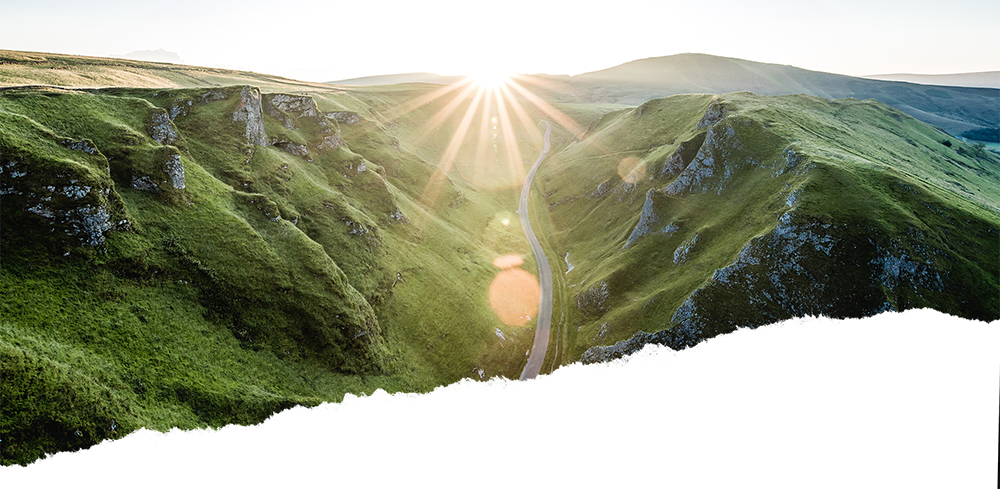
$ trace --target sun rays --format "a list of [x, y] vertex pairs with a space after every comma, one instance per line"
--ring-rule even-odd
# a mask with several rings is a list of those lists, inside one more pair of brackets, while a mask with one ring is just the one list
[[538, 123], [539, 118], [549, 118], [576, 136], [582, 134], [582, 128], [577, 122], [532, 92], [530, 86], [539, 86], [545, 83], [523, 75], [509, 75], [497, 72], [479, 72], [455, 84], [442, 87], [416, 99], [402, 109], [403, 115], [431, 104], [442, 106], [423, 123], [412, 143], [417, 147], [437, 145], [441, 148], [436, 170], [427, 183], [420, 200], [426, 206], [432, 207], [438, 202], [443, 184], [456, 174], [479, 189], [496, 190], [519, 186], [524, 182], [529, 158], [524, 155], [524, 149], [540, 145], [542, 138]]

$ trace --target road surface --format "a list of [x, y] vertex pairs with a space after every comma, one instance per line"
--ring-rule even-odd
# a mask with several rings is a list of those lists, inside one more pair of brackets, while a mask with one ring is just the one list
[[521, 225], [530, 244], [538, 266], [541, 293], [534, 342], [526, 365], [520, 376], [520, 381], [535, 378], [540, 372], [544, 359], [549, 338], [553, 305], [553, 283], [550, 266], [544, 252], [533, 231], [529, 219], [528, 202], [533, 177], [550, 148], [550, 140], [551, 126], [549, 122], [542, 120], [546, 127], [543, 150], [527, 175], [521, 193], [518, 210]]

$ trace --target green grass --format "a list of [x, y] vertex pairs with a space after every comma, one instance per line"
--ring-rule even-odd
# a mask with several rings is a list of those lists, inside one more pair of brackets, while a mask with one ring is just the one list
[[[86, 90], [16, 88], [0, 91], [0, 182], [3, 188], [0, 347], [3, 375], [0, 429], [2, 464], [27, 463], [49, 452], [77, 449], [145, 427], [162, 430], [258, 422], [281, 408], [341, 400], [346, 392], [423, 391], [464, 378], [518, 377], [535, 334], [533, 326], [504, 326], [489, 304], [488, 289], [499, 272], [492, 260], [508, 254], [524, 256], [523, 270], [538, 270], [515, 214], [522, 176], [543, 147], [539, 119], [553, 117], [519, 96], [524, 112], [494, 102], [477, 107], [436, 85], [337, 87], [240, 72], [127, 61], [0, 51], [0, 83], [118, 88]], [[533, 225], [552, 266], [556, 286], [552, 336], [543, 372], [577, 360], [586, 348], [678, 326], [671, 318], [696, 290], [698, 317], [713, 322], [706, 335], [799, 313], [849, 315], [883, 307], [931, 307], [967, 317], [996, 319], [999, 187], [995, 154], [974, 155], [974, 147], [873, 101], [827, 100], [804, 96], [692, 95], [653, 100], [636, 107], [586, 103], [561, 89], [548, 87], [542, 95], [578, 127], [553, 127], [551, 151], [537, 176], [530, 208]], [[357, 113], [354, 123], [266, 109], [262, 126], [276, 146], [249, 146], [243, 126], [233, 121], [245, 83], [260, 87], [266, 105], [275, 93], [310, 96], [319, 112]], [[813, 249], [796, 251], [806, 272], [781, 272], [792, 298], [767, 302], [760, 294], [782, 292], [763, 277], [788, 265], [788, 256], [767, 248], [784, 213], [799, 227], [828, 232], [839, 240], [830, 259]], [[708, 140], [708, 128], [698, 126], [707, 110], [721, 103], [727, 114], [711, 131], [734, 135], [712, 142], [717, 172], [694, 189], [672, 194], [661, 191], [678, 177], [677, 159], [689, 165]], [[888, 254], [949, 281], [943, 291], [917, 275], [888, 284], [871, 280], [871, 259]], [[628, 245], [651, 188], [649, 207], [660, 222]], [[725, 288], [714, 274], [738, 262], [743, 249], [761, 261], [736, 270]], [[172, 114], [177, 138], [152, 138], [164, 113]], [[176, 157], [183, 165], [185, 187], [175, 189], [166, 165]], [[679, 264], [674, 252], [697, 236], [697, 243]], [[107, 210], [107, 230], [94, 223], [97, 208]], [[782, 174], [793, 151], [800, 166]], [[576, 268], [566, 274], [565, 253]]]
[[[739, 137], [739, 145], [718, 150], [734, 171], [723, 188], [718, 174], [709, 184], [726, 191], [691, 192], [678, 195], [654, 194], [653, 201], [660, 227], [672, 222], [680, 228], [672, 234], [652, 234], [621, 250], [635, 225], [647, 188], [664, 188], [674, 177], [661, 173], [665, 160], [685, 141], [696, 139], [697, 124], [710, 100], [709, 96], [680, 96], [651, 101], [637, 109], [608, 113], [582, 142], [573, 143], [553, 157], [541, 173], [547, 194], [559, 256], [568, 250], [576, 267], [568, 276], [577, 296], [596, 283], [605, 283], [612, 293], [602, 310], [585, 309], [580, 332], [590, 337], [575, 347], [577, 356], [592, 344], [610, 344], [629, 337], [637, 330], [655, 331], [670, 326], [670, 316], [691, 292], [707, 282], [715, 270], [731, 264], [746, 243], [773, 230], [791, 192], [799, 190], [797, 213], [824, 222], [844, 222], [885, 235], [904, 234], [910, 230], [934, 231], [934, 244], [959, 262], [979, 253], [958, 244], [959, 239], [985, 250], [996, 247], [973, 226], [959, 226], [963, 222], [994, 223], [1000, 196], [997, 192], [996, 161], [988, 157], [977, 159], [957, 152], [966, 145], [876, 102], [830, 101], [808, 97], [764, 97], [733, 93], [721, 98], [730, 115], [717, 129], [732, 128]], [[783, 153], [788, 146], [805, 155], [816, 169], [800, 175], [790, 172], [776, 177], [774, 173], [785, 163]], [[701, 243], [682, 266], [673, 263], [673, 251], [697, 234]], [[619, 170], [629, 157], [636, 161], [645, 176], [632, 187]], [[607, 181], [607, 194], [595, 197], [595, 191]], [[993, 270], [989, 260], [977, 260], [979, 268]], [[598, 337], [605, 322], [612, 328]], [[897, 190], [903, 187], [914, 189], [910, 195]], [[938, 208], [949, 209], [943, 217], [936, 214]], [[940, 143], [946, 138], [954, 144], [950, 147]], [[943, 238], [954, 233], [964, 238]]]
[[[793, 311], [813, 314], [866, 315], [888, 303], [892, 308], [932, 307], [965, 317], [996, 319], [998, 282], [996, 228], [1000, 197], [995, 156], [972, 157], [968, 145], [874, 101], [829, 101], [805, 96], [763, 97], [750, 94], [728, 94], [719, 99], [728, 114], [713, 130], [735, 136], [715, 146], [715, 174], [693, 190], [671, 195], [662, 191], [676, 178], [677, 172], [663, 172], [667, 160], [686, 142], [701, 146], [706, 129], [697, 126], [712, 99], [708, 96], [679, 96], [649, 101], [640, 108], [606, 113], [582, 141], [569, 143], [540, 171], [548, 202], [556, 249], [569, 252], [575, 269], [566, 276], [578, 304], [574, 356], [594, 345], [606, 345], [631, 337], [637, 330], [656, 331], [672, 328], [674, 311], [697, 289], [705, 293], [696, 303], [714, 331], [723, 332], [735, 326], [760, 324], [785, 317]], [[773, 232], [781, 215], [792, 210], [798, 226], [832, 226], [838, 245], [832, 258], [808, 253], [802, 257], [806, 272], [786, 275], [812, 302], [779, 303], [763, 299], [762, 291], [780, 295], [766, 280], [767, 269], [785, 266], [779, 259], [741, 272], [750, 285], [722, 286], [712, 275], [735, 262], [744, 246]], [[949, 284], [944, 290], [929, 290], [918, 278], [886, 288], [870, 275], [878, 250], [927, 265], [945, 275]], [[672, 233], [654, 232], [625, 246], [635, 227], [650, 188], [657, 232], [671, 223], [678, 228]], [[802, 156], [801, 170], [782, 173], [788, 148]], [[697, 235], [699, 240], [684, 262], [674, 263], [674, 251]], [[602, 286], [610, 292], [604, 303], [594, 300]], [[790, 207], [786, 202], [793, 191], [799, 199]], [[687, 164], [695, 156], [689, 152], [682, 157]]]
[[[465, 182], [457, 171], [445, 176], [432, 199], [427, 196], [438, 163], [433, 150], [409, 151], [396, 139], [417, 132], [416, 121], [388, 119], [412, 93], [373, 89], [371, 96], [317, 97], [323, 111], [358, 108], [359, 101], [377, 107], [355, 126], [300, 117], [292, 130], [265, 114], [267, 135], [309, 147], [303, 157], [272, 147], [249, 147], [231, 115], [239, 104], [240, 87], [216, 89], [217, 99], [204, 99], [206, 89], [10, 90], [0, 93], [0, 115], [3, 119], [0, 159], [19, 162], [3, 174], [5, 192], [3, 221], [3, 347], [4, 362], [3, 463], [26, 463], [48, 452], [77, 449], [145, 427], [161, 430], [259, 422], [273, 412], [295, 404], [312, 405], [375, 389], [423, 391], [466, 377], [517, 376], [534, 330], [503, 325], [488, 304], [487, 291], [498, 270], [491, 261], [502, 254], [528, 254], [528, 245], [515, 221], [517, 190], [507, 183], [487, 190]], [[83, 202], [108, 207], [119, 225], [98, 246], [82, 246], [71, 219], [60, 228], [27, 209], [40, 202], [68, 216]], [[184, 167], [184, 189], [161, 185], [154, 191], [133, 188], [134, 176], [163, 176], [162, 154], [178, 154]], [[151, 139], [152, 113], [184, 107], [173, 121], [178, 137], [167, 146]], [[61, 197], [70, 183], [94, 189], [83, 198]], [[337, 133], [345, 145], [320, 150], [316, 144]], [[443, 151], [450, 138], [432, 134], [427, 146]], [[68, 140], [89, 142], [94, 154], [67, 148]], [[428, 116], [448, 102], [447, 98], [423, 109]], [[461, 112], [442, 121], [450, 130]], [[513, 218], [514, 226], [501, 226], [502, 217]]]

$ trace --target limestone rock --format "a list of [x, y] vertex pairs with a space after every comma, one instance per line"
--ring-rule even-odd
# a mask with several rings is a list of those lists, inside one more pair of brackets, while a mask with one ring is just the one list
[[724, 118], [726, 112], [724, 106], [717, 101], [713, 101], [707, 109], [703, 117], [699, 122], [697, 127], [702, 128], [714, 125]]
[[184, 190], [186, 186], [184, 167], [179, 153], [175, 147], [166, 146], [158, 150], [160, 154], [155, 159], [156, 163], [152, 170], [148, 168], [142, 170], [135, 167], [128, 169], [129, 181], [133, 189], [154, 193], [169, 192]]
[[271, 138], [269, 142], [271, 146], [278, 148], [290, 154], [304, 157], [309, 155], [309, 151], [307, 146], [289, 141], [275, 138]]
[[174, 144], [179, 138], [178, 134], [172, 123], [172, 119], [165, 109], [154, 109], [151, 117], [152, 121], [148, 131], [151, 138], [160, 144], [165, 145]]
[[350, 125], [356, 124], [360, 122], [361, 118], [359, 114], [355, 112], [345, 111], [338, 111], [334, 112], [329, 112], [324, 115], [338, 122], [343, 123]]
[[669, 223], [662, 227], [660, 226], [661, 218], [657, 215], [654, 203], [654, 198], [657, 192], [655, 189], [649, 189], [646, 194], [646, 198], [640, 216], [640, 218], [622, 249], [626, 249], [642, 237], [656, 233], [662, 233], [667, 235], [671, 235], [679, 229], [677, 225], [673, 223]]
[[611, 295], [606, 281], [599, 281], [576, 297], [576, 303], [577, 307], [584, 315], [591, 316], [601, 315], [607, 311], [607, 301]]
[[235, 122], [241, 122], [245, 123], [245, 135], [248, 145], [267, 146], [268, 142], [264, 129], [261, 96], [259, 89], [255, 87], [245, 86], [240, 90], [240, 101], [238, 109], [233, 114], [231, 119]]
[[88, 139], [77, 140], [71, 139], [64, 139], [59, 142], [66, 148], [76, 151], [81, 151], [91, 155], [98, 153], [97, 149], [93, 142]]
[[289, 130], [297, 128], [297, 120], [301, 118], [311, 118], [322, 127], [327, 125], [326, 117], [320, 112], [316, 103], [312, 97], [283, 94], [268, 94], [263, 96], [264, 100], [263, 106], [268, 115], [277, 119]]
[[339, 132], [334, 134], [324, 137], [322, 141], [317, 144], [317, 150], [326, 150], [338, 148], [344, 144], [343, 140]]
[[14, 233], [30, 233], [36, 240], [47, 233], [58, 242], [95, 247], [103, 244], [108, 233], [117, 229], [125, 229], [129, 227], [117, 195], [112, 190], [110, 176], [94, 174], [82, 165], [61, 161], [50, 161], [43, 163], [4, 158], [0, 153], [0, 193], [3, 197], [5, 232]]

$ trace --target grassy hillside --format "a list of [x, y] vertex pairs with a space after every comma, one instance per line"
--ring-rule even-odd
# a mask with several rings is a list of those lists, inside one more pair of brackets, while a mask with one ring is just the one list
[[967, 318], [996, 319], [1000, 313], [1000, 233], [1000, 176], [997, 156], [962, 142], [875, 101], [827, 100], [806, 96], [766, 97], [742, 93], [720, 96], [698, 95], [652, 100], [635, 109], [608, 113], [583, 139], [564, 148], [540, 172], [560, 256], [566, 252], [573, 267], [566, 279], [575, 294], [577, 320], [573, 351], [580, 356], [588, 347], [630, 339], [638, 332], [666, 331], [657, 340], [678, 348], [741, 326], [755, 326], [798, 315], [865, 316], [885, 310], [930, 307]]
[[923, 121], [946, 130], [955, 135], [968, 130], [1000, 126], [1000, 113], [996, 110], [1000, 102], [1000, 90], [993, 88], [971, 88], [919, 85], [912, 83], [874, 80], [805, 70], [794, 67], [698, 54], [684, 54], [638, 60], [604, 70], [578, 75], [565, 80], [584, 101], [640, 104], [649, 99], [687, 93], [701, 93], [720, 94], [741, 91], [749, 91], [764, 95], [806, 94], [830, 99], [855, 98], [860, 100], [875, 99]]
[[[0, 91], [0, 150], [2, 195], [2, 334], [2, 462], [23, 464], [48, 452], [85, 447], [143, 426], [158, 429], [258, 422], [276, 410], [296, 404], [314, 404], [376, 389], [422, 391], [466, 377], [517, 376], [534, 333], [530, 325], [505, 325], [490, 306], [489, 287], [500, 271], [492, 262], [501, 255], [528, 255], [528, 246], [516, 220], [515, 168], [504, 147], [488, 148], [494, 167], [474, 171], [479, 187], [462, 178], [460, 162], [442, 173], [439, 160], [464, 112], [443, 113], [455, 94], [417, 105], [403, 103], [430, 92], [426, 85], [354, 92], [325, 90], [310, 96], [262, 92], [247, 85], [217, 88], [76, 90], [53, 88], [19, 88]], [[424, 132], [420, 122], [438, 114], [446, 133], [424, 135], [420, 145], [400, 144]], [[524, 153], [540, 150], [539, 130], [518, 126]], [[481, 148], [477, 131], [460, 148]]]
[[502, 104], [496, 94], [474, 86], [413, 84], [354, 87], [307, 83], [252, 73], [154, 63], [0, 51], [0, 370], [0, 463], [27, 463], [49, 452], [78, 449], [146, 427], [160, 430], [258, 422], [280, 408], [340, 400], [346, 392], [423, 391], [461, 379], [519, 375], [533, 338], [533, 321], [507, 318], [511, 300], [490, 300], [498, 282], [513, 267], [534, 273], [535, 265], [515, 211], [526, 168], [542, 149], [540, 117], [553, 121], [552, 148], [536, 179], [530, 213], [557, 273], [554, 329], [544, 372], [571, 361], [609, 358], [650, 340], [679, 348], [716, 334], [802, 314], [849, 316], [926, 306], [965, 317], [995, 319], [999, 313], [1000, 183], [997, 157], [875, 101], [827, 100], [807, 96], [683, 95], [630, 106], [581, 100], [568, 79], [518, 77], [533, 97], [508, 87]]

